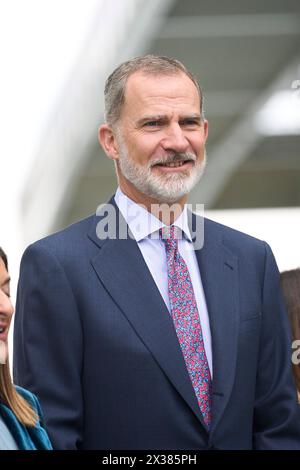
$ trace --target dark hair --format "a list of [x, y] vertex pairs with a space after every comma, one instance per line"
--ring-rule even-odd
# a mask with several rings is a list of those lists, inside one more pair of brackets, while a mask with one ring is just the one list
[[[292, 331], [292, 340], [300, 340], [300, 268], [296, 269], [282, 272], [281, 275], [281, 285], [284, 298], [289, 318]], [[300, 364], [293, 364], [293, 371], [295, 379], [298, 392], [300, 395]]]
[[1, 247], [0, 248], [0, 257], [3, 261], [6, 268], [8, 271], [8, 264], [7, 257], [5, 253]]

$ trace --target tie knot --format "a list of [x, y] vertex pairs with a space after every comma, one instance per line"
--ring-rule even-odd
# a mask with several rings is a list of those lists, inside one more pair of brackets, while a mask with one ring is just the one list
[[171, 226], [167, 226], [160, 229], [159, 232], [160, 237], [164, 243], [168, 246], [168, 245], [172, 245], [176, 246], [177, 244], [178, 239], [182, 239], [182, 234], [180, 229], [173, 225]]
[[163, 240], [167, 240], [171, 239], [171, 240], [179, 238], [177, 236], [177, 230], [179, 230], [178, 228], [173, 225], [171, 226], [167, 226], [163, 227], [159, 230], [160, 234], [160, 238]]

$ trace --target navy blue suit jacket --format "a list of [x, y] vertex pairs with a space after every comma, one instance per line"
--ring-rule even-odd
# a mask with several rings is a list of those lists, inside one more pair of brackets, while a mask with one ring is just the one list
[[204, 248], [196, 251], [208, 308], [212, 338], [213, 374], [212, 426], [210, 432], [206, 429], [183, 358], [171, 317], [134, 239], [101, 239], [96, 236], [96, 227], [101, 217], [92, 216], [32, 245], [25, 251], [21, 266], [15, 322], [14, 351], [14, 380], [38, 395], [42, 405], [50, 437], [56, 449], [300, 449], [300, 423], [295, 387], [291, 372], [291, 342], [289, 329], [280, 294], [278, 270], [270, 248], [263, 242], [206, 219]]

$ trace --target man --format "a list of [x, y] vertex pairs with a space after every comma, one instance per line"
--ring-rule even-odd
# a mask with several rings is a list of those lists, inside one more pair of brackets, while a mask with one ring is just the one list
[[300, 424], [290, 362], [291, 345], [286, 317], [279, 292], [278, 270], [270, 248], [263, 242], [208, 220], [204, 224], [204, 242], [201, 228], [203, 219], [188, 212], [186, 205], [188, 194], [203, 173], [208, 124], [203, 115], [201, 90], [194, 78], [180, 62], [163, 57], [145, 56], [121, 64], [108, 79], [105, 90], [106, 122], [99, 130], [99, 139], [106, 153], [115, 163], [119, 184], [117, 194], [97, 214], [30, 246], [23, 256], [19, 283], [14, 343], [15, 347], [14, 369], [16, 382], [31, 389], [41, 400], [50, 436], [56, 449], [300, 449]]

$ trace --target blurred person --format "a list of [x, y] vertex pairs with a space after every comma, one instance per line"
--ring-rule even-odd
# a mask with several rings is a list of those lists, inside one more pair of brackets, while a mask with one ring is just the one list
[[[292, 338], [293, 342], [297, 341], [298, 350], [299, 350], [300, 340], [300, 268], [291, 270], [285, 271], [281, 273], [281, 286], [292, 331]], [[298, 401], [300, 404], [300, 364], [297, 357], [297, 363], [293, 362], [292, 366], [296, 385], [298, 394]]]
[[13, 307], [10, 298], [10, 279], [8, 273], [8, 267], [7, 258], [3, 250], [0, 247], [0, 450], [23, 450], [52, 449], [49, 439], [43, 426], [43, 420], [39, 403], [36, 397], [27, 390], [13, 385], [11, 380], [8, 359], [8, 333], [13, 312]]
[[114, 161], [119, 184], [116, 194], [92, 216], [29, 246], [22, 257], [15, 324], [14, 369], [16, 382], [39, 394], [54, 448], [65, 449], [300, 449], [300, 428], [295, 389], [290, 368], [290, 343], [288, 321], [279, 293], [279, 273], [270, 247], [264, 242], [194, 214], [187, 207], [188, 194], [200, 179], [205, 166], [208, 123], [203, 114], [202, 93], [197, 81], [181, 62], [166, 57], [144, 56], [124, 62], [108, 77], [105, 88], [106, 123], [99, 127], [99, 140], [109, 158]]

